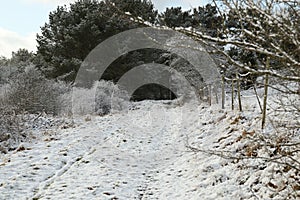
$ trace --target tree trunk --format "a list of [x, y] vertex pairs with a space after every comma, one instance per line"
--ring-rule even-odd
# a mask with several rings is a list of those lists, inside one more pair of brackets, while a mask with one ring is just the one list
[[222, 109], [225, 109], [225, 78], [223, 74], [222, 77]]
[[237, 85], [238, 98], [239, 106], [239, 110], [242, 111], [242, 106], [241, 97], [241, 93], [240, 80], [239, 75], [240, 74], [236, 73]]
[[[268, 89], [269, 76], [268, 72], [265, 76], [264, 92], [263, 110], [262, 119], [262, 129], [266, 128], [265, 127], [266, 119], [267, 105]], [[268, 56], [266, 64], [266, 69], [269, 70], [270, 68], [270, 59]]]

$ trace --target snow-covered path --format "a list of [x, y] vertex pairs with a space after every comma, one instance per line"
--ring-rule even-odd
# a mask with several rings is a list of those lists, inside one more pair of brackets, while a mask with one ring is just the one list
[[218, 144], [224, 135], [225, 127], [234, 115], [228, 116], [220, 109], [201, 107], [196, 112], [194, 107], [177, 107], [173, 108], [165, 104], [149, 102], [137, 106], [135, 110], [131, 110], [127, 113], [119, 113], [101, 117], [94, 117], [87, 121], [77, 118], [76, 127], [67, 129], [59, 129], [53, 132], [46, 132], [41, 139], [37, 139], [34, 144], [25, 142], [25, 150], [9, 153], [1, 158], [0, 167], [0, 199], [129, 199], [228, 199], [247, 194], [246, 188], [237, 183], [237, 177], [243, 177], [233, 164], [216, 156], [193, 152], [186, 147], [187, 141], [194, 146], [199, 146], [205, 149], [210, 149], [223, 144]]
[[[121, 199], [128, 200], [135, 199], [194, 200], [261, 199], [288, 199], [287, 194], [295, 194], [298, 198], [300, 193], [292, 193], [289, 186], [277, 191], [274, 198], [274, 187], [270, 188], [270, 183], [280, 186], [285, 184], [286, 175], [273, 177], [274, 170], [276, 163], [265, 162], [254, 157], [228, 159], [222, 158], [222, 153], [235, 156], [237, 152], [247, 148], [252, 141], [250, 136], [260, 129], [259, 108], [254, 96], [244, 96], [249, 99], [245, 104], [243, 112], [224, 110], [220, 109], [220, 105], [206, 106], [185, 105], [181, 107], [176, 107], [171, 104], [160, 102], [144, 102], [139, 104], [127, 113], [116, 113], [102, 117], [98, 116], [86, 117], [76, 117], [74, 127], [45, 130], [39, 130], [33, 133], [37, 138], [30, 142], [25, 143], [17, 150], [4, 155], [0, 154], [0, 200], [39, 199], [97, 199], [104, 200]], [[263, 155], [267, 153], [263, 148], [258, 151]], [[196, 153], [186, 145], [197, 148]], [[293, 178], [291, 186], [299, 179]], [[294, 173], [291, 169], [286, 173]]]
[[[39, 141], [26, 150], [13, 153], [5, 158], [1, 167], [0, 190], [0, 199], [92, 199], [96, 198], [101, 199], [155, 199], [154, 197], [186, 195], [178, 193], [186, 186], [182, 174], [184, 169], [177, 171], [178, 166], [172, 167], [184, 154], [193, 154], [187, 151], [185, 145], [186, 139], [184, 134], [180, 132], [179, 110], [166, 108], [159, 105], [153, 105], [147, 108], [139, 109], [126, 113], [102, 117], [93, 117], [91, 121], [85, 122], [75, 128], [65, 129], [53, 134], [44, 134], [43, 141]], [[162, 173], [165, 177], [172, 176], [171, 180], [158, 183]], [[161, 188], [166, 183], [174, 187], [173, 190]]]

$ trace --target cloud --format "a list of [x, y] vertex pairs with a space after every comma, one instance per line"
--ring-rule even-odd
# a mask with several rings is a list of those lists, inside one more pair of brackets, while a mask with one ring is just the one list
[[10, 59], [12, 51], [16, 51], [20, 48], [25, 48], [29, 50], [30, 51], [36, 51], [36, 40], [35, 42], [36, 34], [34, 33], [30, 34], [26, 36], [23, 36], [15, 32], [8, 30], [4, 29], [0, 27], [0, 56], [4, 56]]

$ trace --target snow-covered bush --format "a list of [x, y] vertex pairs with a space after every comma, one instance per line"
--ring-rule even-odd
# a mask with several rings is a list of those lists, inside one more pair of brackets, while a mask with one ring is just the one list
[[80, 88], [74, 87], [72, 93], [68, 95], [70, 97], [64, 96], [64, 99], [69, 99], [70, 101], [72, 95], [73, 100], [71, 109], [70, 105], [65, 112], [69, 112], [72, 110], [73, 114], [77, 114], [81, 115], [90, 114], [105, 115], [113, 111], [120, 111], [126, 108], [129, 104], [129, 98], [126, 92], [122, 90], [116, 85], [113, 82], [103, 81], [98, 81], [94, 83], [93, 87], [89, 89], [85, 88]]
[[1, 85], [0, 83], [0, 104], [3, 104], [4, 103], [6, 98], [5, 98], [7, 95], [7, 91], [9, 90], [9, 86], [10, 85], [6, 84]]
[[17, 72], [18, 70], [19, 69], [15, 66], [10, 66], [6, 65], [8, 66], [0, 66], [0, 84], [5, 84], [9, 82], [9, 79], [12, 75], [13, 74]]
[[70, 114], [81, 115], [89, 114], [93, 113], [93, 110], [91, 105], [93, 105], [94, 99], [93, 90], [91, 89], [84, 88], [74, 87], [71, 92], [64, 95], [61, 97], [63, 98], [65, 102], [70, 102], [65, 108], [62, 112], [66, 114]]
[[[20, 138], [20, 133], [21, 125], [19, 120], [15, 114], [14, 109], [12, 106], [8, 106], [7, 103], [7, 98], [6, 94], [9, 87], [8, 85], [0, 85], [0, 153], [4, 153], [8, 151], [7, 150], [11, 145], [12, 141], [13, 141], [18, 138]], [[13, 133], [15, 134], [10, 134]]]
[[119, 111], [124, 109], [128, 106], [128, 102], [129, 98], [124, 90], [122, 90], [116, 85], [112, 82], [104, 81], [99, 81], [94, 84], [94, 89], [96, 90], [95, 101], [95, 110], [96, 114], [103, 115], [107, 114], [114, 110]]
[[15, 111], [19, 113], [24, 111], [30, 113], [36, 113], [45, 112], [49, 114], [58, 114], [60, 107], [60, 101], [59, 97], [62, 93], [66, 92], [67, 88], [63, 88], [60, 84], [55, 82], [51, 80], [47, 80], [43, 75], [32, 66], [26, 68], [24, 72], [15, 75], [10, 82], [8, 91], [7, 92], [7, 103], [11, 106], [15, 107]]
[[24, 127], [24, 125], [21, 121], [21, 116], [16, 114], [13, 107], [8, 107], [3, 99], [0, 99], [0, 153], [4, 153], [9, 149], [18, 144], [21, 140], [25, 138], [25, 135], [22, 135], [22, 131]]
[[[0, 152], [6, 152], [11, 149], [15, 149], [20, 143], [29, 137], [27, 130], [32, 130], [34, 125], [36, 128], [35, 122], [32, 118], [36, 119], [40, 118], [40, 114], [44, 112], [48, 114], [59, 114], [64, 105], [61, 99], [61, 95], [69, 91], [68, 85], [45, 79], [37, 70], [31, 66], [24, 69], [26, 71], [15, 73], [9, 83], [4, 85], [0, 85]], [[37, 114], [39, 115], [32, 115], [29, 113]]]

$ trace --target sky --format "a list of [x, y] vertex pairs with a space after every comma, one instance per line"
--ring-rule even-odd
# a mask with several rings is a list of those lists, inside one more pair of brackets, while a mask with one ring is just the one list
[[[44, 25], [48, 20], [49, 13], [54, 10], [60, 5], [67, 5], [77, 0], [2, 0], [0, 7], [0, 56], [11, 57], [12, 51], [16, 51], [20, 48], [25, 48], [31, 51], [36, 52], [36, 34], [40, 32], [40, 27]], [[152, 1], [156, 8], [161, 12], [167, 7], [172, 7], [180, 6], [184, 9], [189, 9], [200, 5], [204, 5], [210, 0], [152, 0]]]

